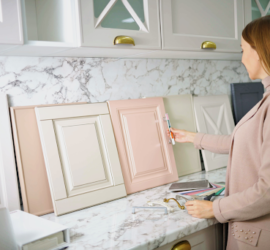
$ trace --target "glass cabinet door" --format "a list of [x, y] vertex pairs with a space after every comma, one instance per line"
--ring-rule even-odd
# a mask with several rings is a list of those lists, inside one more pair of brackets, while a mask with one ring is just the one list
[[152, 49], [157, 49], [161, 48], [159, 21], [159, 0], [80, 0], [80, 12], [82, 19], [82, 46], [110, 47], [114, 47], [114, 39], [118, 36], [125, 36], [130, 37], [134, 40], [135, 46], [127, 47], [133, 49], [141, 48]]
[[252, 0], [251, 4], [252, 4], [251, 8], [252, 16], [252, 20], [254, 20], [266, 15], [270, 15], [270, 0]]
[[[138, 24], [134, 19], [129, 11], [125, 6], [121, 0], [118, 0], [106, 14], [106, 15], [99, 25], [104, 28], [123, 29], [136, 30], [140, 30], [140, 26]], [[139, 18], [142, 23], [145, 24], [144, 9], [144, 7], [143, 0], [130, 0], [126, 1], [130, 4], [130, 6], [135, 12]], [[95, 18], [98, 18], [103, 11], [110, 2], [110, 0], [94, 0], [94, 12]]]

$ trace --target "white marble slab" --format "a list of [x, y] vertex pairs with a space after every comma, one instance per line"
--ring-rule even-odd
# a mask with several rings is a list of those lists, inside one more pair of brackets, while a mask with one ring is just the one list
[[[128, 196], [124, 198], [106, 203], [58, 217], [53, 214], [49, 214], [41, 217], [46, 219], [60, 223], [71, 228], [71, 239], [70, 250], [106, 250], [110, 249], [117, 250], [131, 249], [146, 250], [151, 250], [198, 231], [217, 223], [216, 219], [200, 219], [192, 217], [184, 210], [180, 210], [173, 201], [169, 204], [175, 208], [174, 212], [164, 215], [164, 211], [142, 210], [138, 210], [133, 216], [132, 211], [132, 206], [147, 206], [147, 201], [152, 200], [174, 197], [176, 197], [168, 191], [170, 184], [162, 186], [136, 193]], [[179, 181], [190, 181], [194, 180], [207, 179], [211, 182], [225, 182], [226, 168], [222, 168], [208, 172], [200, 172], [179, 178]]]
[[230, 83], [242, 82], [246, 82], [250, 81], [247, 71], [241, 61], [164, 59], [124, 59], [102, 58], [74, 58], [52, 57], [0, 57], [0, 91], [8, 94], [10, 98], [10, 106], [16, 106], [46, 104], [78, 102], [104, 102], [110, 100], [133, 99], [145, 97], [185, 94], [207, 95], [230, 94]]

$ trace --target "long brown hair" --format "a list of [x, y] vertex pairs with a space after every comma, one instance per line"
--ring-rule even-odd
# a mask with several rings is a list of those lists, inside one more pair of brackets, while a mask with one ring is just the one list
[[266, 16], [256, 19], [251, 22], [246, 26], [242, 32], [242, 36], [245, 41], [250, 44], [251, 47], [256, 50], [260, 59], [263, 68], [268, 75], [270, 75], [270, 15], [266, 15]]

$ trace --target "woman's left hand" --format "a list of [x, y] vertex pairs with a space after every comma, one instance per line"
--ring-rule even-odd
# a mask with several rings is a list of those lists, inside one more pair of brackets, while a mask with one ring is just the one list
[[213, 202], [204, 200], [196, 200], [192, 201], [187, 201], [185, 204], [187, 210], [190, 215], [197, 218], [214, 218], [213, 206]]

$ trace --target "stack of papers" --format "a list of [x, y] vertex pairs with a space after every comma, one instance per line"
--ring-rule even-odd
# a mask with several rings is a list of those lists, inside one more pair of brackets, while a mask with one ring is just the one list
[[[188, 191], [178, 192], [175, 194], [184, 195], [190, 195], [205, 196], [212, 195], [210, 194], [215, 193], [225, 188], [225, 185], [210, 183], [212, 186], [212, 188], [207, 188], [194, 190]], [[223, 192], [219, 194], [222, 195], [224, 194], [224, 189]]]

